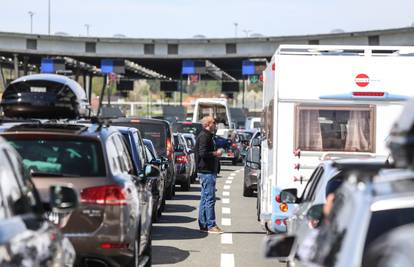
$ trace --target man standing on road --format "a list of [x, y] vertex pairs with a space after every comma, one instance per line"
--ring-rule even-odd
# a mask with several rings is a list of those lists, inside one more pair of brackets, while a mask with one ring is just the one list
[[217, 226], [215, 216], [215, 206], [216, 198], [215, 200], [216, 180], [219, 163], [219, 158], [222, 154], [221, 150], [217, 150], [213, 139], [216, 128], [216, 123], [213, 117], [207, 116], [202, 119], [201, 121], [203, 129], [197, 137], [195, 147], [195, 152], [197, 171], [201, 186], [201, 194], [198, 223], [201, 231], [207, 231], [210, 233], [215, 233], [219, 234], [224, 232]]

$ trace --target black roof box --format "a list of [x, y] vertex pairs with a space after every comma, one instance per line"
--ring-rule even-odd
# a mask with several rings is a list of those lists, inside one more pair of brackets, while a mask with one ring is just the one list
[[399, 168], [414, 168], [414, 97], [408, 101], [402, 112], [400, 116], [394, 124], [392, 128], [389, 136], [387, 141], [387, 145], [390, 150], [396, 167]]
[[5, 90], [2, 97], [1, 106], [2, 106], [5, 117], [32, 118], [57, 119], [75, 119], [81, 116], [86, 115], [88, 103], [84, 89], [75, 81], [67, 77], [53, 74], [36, 74], [19, 78], [10, 83]]

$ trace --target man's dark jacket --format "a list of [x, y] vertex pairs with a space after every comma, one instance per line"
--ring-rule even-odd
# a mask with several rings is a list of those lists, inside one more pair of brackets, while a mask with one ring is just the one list
[[218, 173], [218, 161], [217, 157], [212, 154], [216, 149], [213, 137], [214, 137], [214, 134], [210, 132], [205, 129], [203, 129], [199, 134], [196, 139], [196, 143], [194, 149], [196, 162], [197, 172], [202, 173]]

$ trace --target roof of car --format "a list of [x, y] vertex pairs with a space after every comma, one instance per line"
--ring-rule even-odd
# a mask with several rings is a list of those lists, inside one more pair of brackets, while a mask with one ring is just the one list
[[43, 133], [54, 134], [73, 135], [94, 137], [98, 136], [102, 137], [109, 136], [111, 133], [119, 131], [114, 127], [110, 127], [106, 125], [101, 124], [83, 123], [61, 122], [25, 122], [19, 123], [15, 122], [13, 123], [4, 123], [0, 125], [0, 132], [5, 134], [22, 133]]
[[343, 170], [350, 170], [354, 169], [357, 170], [361, 169], [362, 165], [364, 170], [378, 170], [384, 168], [389, 168], [392, 166], [388, 162], [386, 158], [378, 157], [380, 158], [372, 158], [366, 157], [368, 158], [349, 158], [332, 160], [330, 161], [333, 167]]
[[168, 125], [169, 127], [170, 123], [168, 121], [159, 119], [150, 118], [132, 117], [127, 117], [125, 118], [121, 118], [113, 119], [112, 121], [116, 123], [117, 122], [123, 122], [138, 123], [136, 124], [143, 123], [148, 123], [159, 124]]

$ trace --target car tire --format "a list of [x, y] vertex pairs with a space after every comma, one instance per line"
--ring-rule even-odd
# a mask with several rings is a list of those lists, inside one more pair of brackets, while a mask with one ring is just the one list
[[174, 194], [173, 189], [174, 185], [172, 183], [171, 185], [167, 187], [165, 197], [167, 200], [171, 200], [172, 199]]
[[184, 191], [190, 191], [191, 183], [191, 178], [188, 178], [186, 182], [185, 180], [185, 182], [181, 184], [181, 189]]
[[152, 265], [152, 229], [149, 236], [149, 240], [148, 245], [145, 251], [144, 250], [144, 255], [148, 257], [148, 260], [144, 266], [145, 267], [151, 267]]
[[253, 190], [247, 187], [246, 186], [243, 182], [243, 196], [246, 197], [252, 197], [253, 195]]

